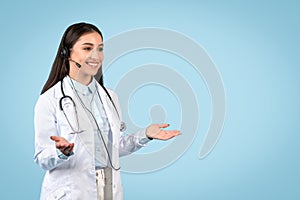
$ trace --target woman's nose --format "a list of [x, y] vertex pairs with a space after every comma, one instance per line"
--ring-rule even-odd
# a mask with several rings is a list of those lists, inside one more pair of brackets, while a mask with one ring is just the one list
[[91, 58], [97, 60], [101, 60], [101, 56], [102, 52], [101, 52], [96, 49], [92, 50], [89, 56]]

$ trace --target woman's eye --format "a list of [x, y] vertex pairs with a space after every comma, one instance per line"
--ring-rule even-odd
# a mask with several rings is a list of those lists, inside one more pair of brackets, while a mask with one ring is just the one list
[[89, 51], [93, 49], [90, 47], [85, 47], [84, 50]]

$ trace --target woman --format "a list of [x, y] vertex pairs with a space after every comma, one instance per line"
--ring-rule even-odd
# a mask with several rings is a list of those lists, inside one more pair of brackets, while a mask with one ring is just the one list
[[[84, 200], [109, 199], [118, 200], [123, 198], [120, 174], [119, 157], [133, 152], [144, 146], [152, 139], [167, 140], [179, 134], [176, 130], [169, 131], [161, 129], [168, 127], [168, 124], [153, 124], [135, 134], [127, 135], [122, 134], [124, 124], [121, 121], [120, 108], [116, 94], [112, 90], [107, 91], [103, 85], [101, 64], [103, 60], [103, 39], [102, 34], [98, 28], [91, 24], [83, 23], [77, 23], [68, 27], [63, 36], [48, 79], [44, 86], [35, 108], [35, 154], [34, 159], [37, 164], [46, 171], [41, 192], [41, 199], [77, 199]], [[94, 78], [99, 75], [99, 82]]]

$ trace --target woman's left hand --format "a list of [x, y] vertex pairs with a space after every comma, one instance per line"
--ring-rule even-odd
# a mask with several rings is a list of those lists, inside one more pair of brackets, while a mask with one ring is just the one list
[[168, 124], [153, 124], [149, 126], [148, 126], [146, 130], [146, 134], [148, 138], [156, 139], [161, 140], [167, 140], [179, 135], [180, 135], [180, 131], [176, 130], [162, 130], [162, 128], [166, 128], [170, 125]]

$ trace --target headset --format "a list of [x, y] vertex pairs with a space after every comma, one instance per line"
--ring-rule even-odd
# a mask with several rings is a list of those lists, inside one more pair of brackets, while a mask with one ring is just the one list
[[76, 62], [68, 57], [70, 57], [69, 51], [67, 47], [63, 46], [60, 54], [61, 56], [64, 60], [68, 60], [75, 63], [75, 65], [79, 68], [81, 68], [81, 64], [80, 64], [77, 62]]

